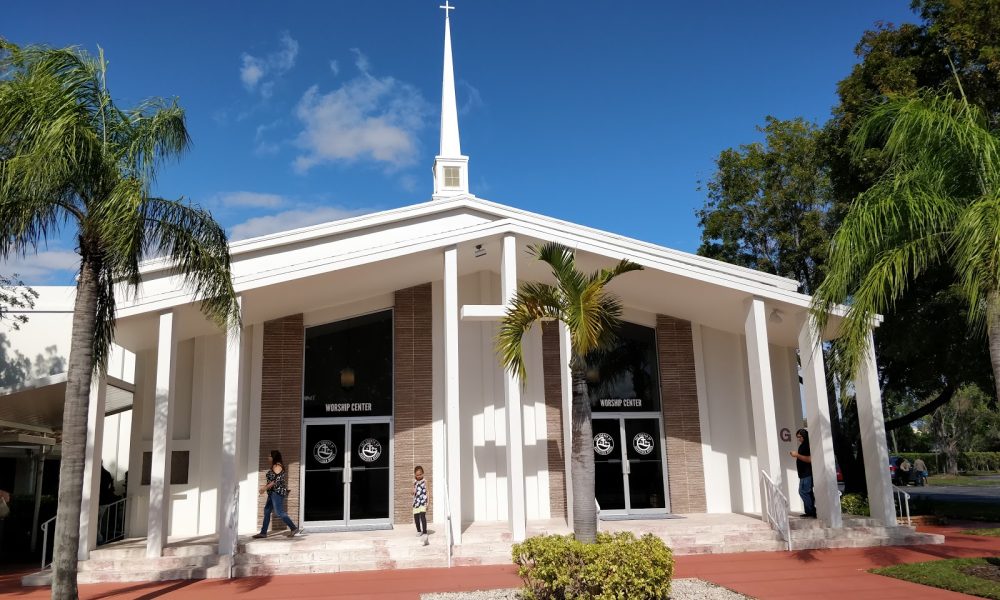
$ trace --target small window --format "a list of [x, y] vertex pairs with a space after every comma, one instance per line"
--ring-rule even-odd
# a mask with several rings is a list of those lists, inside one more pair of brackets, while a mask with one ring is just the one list
[[448, 187], [461, 187], [460, 167], [450, 166], [444, 166], [445, 186]]
[[[170, 485], [187, 485], [189, 476], [189, 451], [173, 451], [171, 455], [171, 468]], [[152, 452], [143, 452], [142, 461], [141, 479], [140, 481], [141, 485], [148, 486], [151, 481], [151, 472]]]

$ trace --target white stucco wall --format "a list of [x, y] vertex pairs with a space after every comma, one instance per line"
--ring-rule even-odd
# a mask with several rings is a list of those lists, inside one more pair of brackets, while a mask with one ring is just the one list
[[[750, 399], [745, 339], [740, 335], [701, 326], [702, 369], [708, 414], [706, 426], [709, 432], [709, 440], [705, 454], [707, 512], [759, 512], [757, 495], [758, 473], [752, 409]], [[788, 453], [798, 447], [793, 434], [803, 424], [796, 353], [794, 349], [769, 345], [774, 396], [782, 485], [793, 511], [802, 511], [802, 503], [797, 494], [798, 482], [794, 459]], [[782, 440], [783, 430], [787, 430], [788, 441]]]
[[[461, 447], [472, 451], [462, 452], [463, 521], [502, 521], [509, 518], [509, 506], [506, 453], [507, 439], [507, 418], [503, 385], [503, 375], [495, 348], [496, 322], [462, 322], [459, 327], [460, 365]], [[549, 519], [548, 468], [545, 444], [546, 430], [542, 368], [541, 331], [537, 328], [530, 332], [525, 341], [525, 357], [528, 368], [527, 384], [521, 391], [521, 402], [526, 519]], [[500, 301], [500, 277], [492, 272], [484, 271], [459, 278], [459, 304], [494, 304]], [[434, 331], [437, 336], [441, 328], [436, 321]]]
[[776, 424], [779, 438], [778, 443], [780, 463], [782, 468], [782, 485], [789, 500], [791, 510], [797, 512], [804, 510], [802, 502], [798, 494], [798, 479], [795, 459], [790, 456], [790, 451], [797, 449], [798, 445], [795, 436], [795, 431], [802, 426], [802, 408], [798, 378], [797, 356], [794, 349], [770, 345], [770, 355], [775, 403]]
[[747, 364], [745, 346], [741, 336], [701, 326], [701, 334], [711, 446], [705, 466], [707, 511], [711, 513], [740, 512], [753, 512], [755, 508], [754, 484], [756, 469], [752, 416], [747, 381]]

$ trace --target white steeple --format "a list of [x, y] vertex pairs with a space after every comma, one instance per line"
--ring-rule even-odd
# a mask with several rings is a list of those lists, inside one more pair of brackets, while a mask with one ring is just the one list
[[461, 195], [469, 194], [468, 181], [468, 157], [461, 154], [460, 140], [452, 55], [449, 12], [455, 8], [446, 1], [445, 5], [439, 7], [445, 10], [444, 64], [443, 69], [440, 144], [439, 154], [435, 158], [433, 171], [434, 175], [434, 198], [439, 199]]

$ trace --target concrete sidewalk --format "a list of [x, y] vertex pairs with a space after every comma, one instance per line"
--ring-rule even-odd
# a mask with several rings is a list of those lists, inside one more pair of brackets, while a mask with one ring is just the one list
[[[693, 556], [678, 556], [676, 578], [698, 577], [762, 600], [802, 599], [873, 600], [944, 600], [970, 597], [867, 573], [873, 567], [946, 558], [1000, 555], [1000, 538], [960, 535], [957, 527], [927, 527], [920, 530], [947, 535], [944, 545], [837, 549]], [[96, 584], [80, 586], [80, 598], [87, 600], [151, 600], [157, 598], [176, 600], [207, 598], [214, 600], [293, 598], [300, 600], [376, 598], [390, 600], [416, 600], [421, 593], [517, 587], [520, 583], [513, 566], [478, 566], [447, 569], [408, 569], [313, 575], [289, 575], [223, 580], [182, 581], [133, 584]], [[21, 573], [0, 574], [0, 596], [28, 600], [42, 600], [50, 597], [48, 588], [22, 588], [19, 583]]]

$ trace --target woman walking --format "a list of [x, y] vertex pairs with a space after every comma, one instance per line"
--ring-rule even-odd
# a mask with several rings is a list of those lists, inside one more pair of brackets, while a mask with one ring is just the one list
[[272, 510], [290, 527], [286, 537], [292, 537], [300, 533], [300, 529], [296, 526], [285, 511], [285, 499], [288, 495], [287, 480], [287, 474], [282, 459], [281, 453], [277, 450], [272, 450], [270, 454], [271, 467], [266, 474], [266, 484], [259, 489], [260, 494], [267, 493], [267, 500], [265, 504], [262, 530], [252, 538], [266, 538], [270, 522]]

